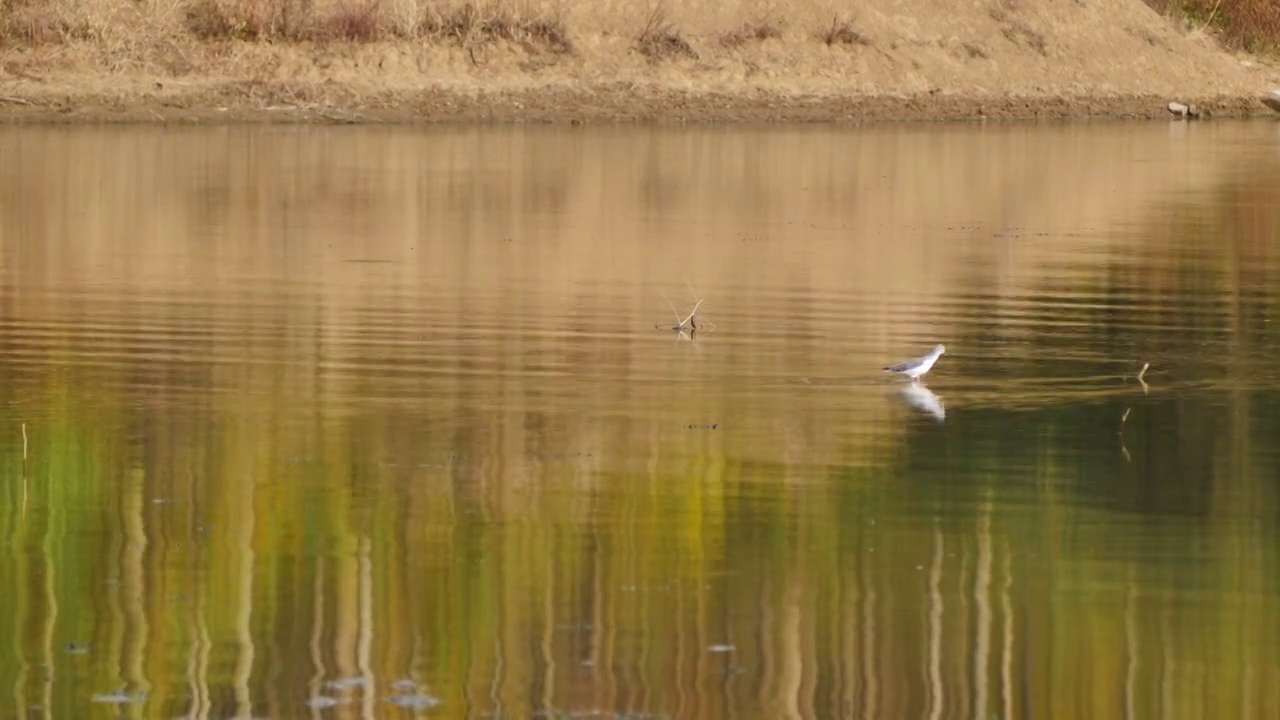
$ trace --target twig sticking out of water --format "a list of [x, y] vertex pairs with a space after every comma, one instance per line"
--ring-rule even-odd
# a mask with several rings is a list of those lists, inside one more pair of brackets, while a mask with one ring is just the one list
[[1120, 445], [1127, 462], [1131, 462], [1131, 458], [1123, 437], [1123, 431], [1124, 425], [1131, 412], [1131, 407], [1126, 409], [1122, 416], [1118, 433], [1120, 440]]
[[668, 326], [662, 324], [654, 325], [659, 329], [668, 329], [682, 333], [687, 332], [696, 332], [698, 329], [699, 318], [697, 313], [704, 300], [697, 297], [696, 293], [693, 293], [692, 286], [688, 286], [696, 301], [692, 311], [682, 318], [669, 299], [664, 296], [675, 317], [676, 324]]
[[[696, 292], [688, 281], [686, 281], [686, 285], [696, 303], [694, 311], [691, 315], [691, 318], [697, 311], [698, 307], [702, 304], [703, 300]], [[715, 328], [715, 324], [712, 322], [707, 320], [703, 317], [696, 317], [694, 320], [702, 323], [704, 327]]]
[[[1150, 362], [1145, 362], [1137, 375], [1133, 376], [1143, 388], [1144, 394], [1148, 394], [1149, 387], [1144, 378], [1145, 374], [1150, 366]], [[1120, 376], [1121, 380], [1127, 382], [1130, 376], [1126, 375]]]
[[[1121, 448], [1127, 462], [1131, 462], [1130, 454], [1124, 442], [1123, 433], [1124, 426], [1131, 411], [1131, 407], [1126, 409], [1122, 416], [1118, 433], [1120, 440]], [[1141, 385], [1143, 389], [1144, 395], [1148, 393], [1149, 387], [1144, 378], [1145, 374], [1150, 366], [1150, 362], [1144, 363], [1135, 378]]]
[[682, 318], [668, 299], [669, 306], [670, 306], [677, 324], [668, 326], [660, 323], [654, 327], [661, 329], [665, 328], [681, 332], [692, 331], [697, 331], [696, 314], [701, 302], [701, 300], [688, 315]]
[[23, 449], [22, 482], [22, 493], [21, 513], [24, 518], [27, 502], [27, 470], [28, 448], [28, 440], [25, 421], [22, 425]]

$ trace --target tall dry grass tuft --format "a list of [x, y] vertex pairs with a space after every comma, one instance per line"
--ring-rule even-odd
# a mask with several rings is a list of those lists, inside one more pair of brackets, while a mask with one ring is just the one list
[[[192, 0], [185, 9], [185, 27], [193, 35], [202, 40], [239, 40], [250, 41], [301, 35], [301, 28], [305, 25], [306, 15], [300, 8], [293, 13], [295, 3], [290, 0]], [[310, 6], [309, 0], [301, 0], [300, 5]]]
[[782, 35], [782, 23], [768, 16], [751, 21], [747, 21], [737, 28], [721, 35], [720, 42], [723, 47], [730, 48], [738, 48], [752, 41], [761, 42], [772, 39], [780, 39]]
[[166, 0], [0, 0], [0, 46], [28, 47], [77, 39], [99, 39], [109, 36], [132, 47], [144, 40], [143, 24], [151, 35], [172, 43], [184, 37], [205, 41], [334, 41], [360, 43], [402, 38], [449, 38], [470, 46], [503, 40], [523, 46], [527, 51], [566, 54], [577, 52], [562, 11], [538, 12], [515, 0], [403, 0]]
[[316, 40], [334, 40], [350, 42], [369, 42], [382, 39], [389, 35], [389, 26], [385, 20], [380, 0], [341, 0], [338, 4], [328, 12], [314, 21], [309, 34]]
[[28, 47], [55, 44], [78, 39], [89, 39], [95, 35], [94, 29], [75, 12], [75, 5], [67, 6], [47, 0], [0, 0], [0, 47], [13, 46], [24, 46]]
[[647, 57], [654, 61], [677, 58], [698, 59], [699, 55], [689, 42], [681, 35], [667, 18], [666, 7], [659, 2], [651, 11], [644, 27], [636, 41], [638, 50]]
[[418, 27], [420, 34], [451, 38], [467, 46], [498, 41], [513, 42], [522, 45], [529, 52], [546, 51], [561, 54], [575, 53], [575, 46], [569, 34], [563, 14], [527, 14], [519, 10], [510, 2], [493, 1], [480, 5], [470, 2], [434, 10]]

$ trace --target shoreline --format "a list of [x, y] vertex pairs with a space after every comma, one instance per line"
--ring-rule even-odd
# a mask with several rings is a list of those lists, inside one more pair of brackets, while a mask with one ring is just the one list
[[751, 92], [702, 92], [629, 84], [571, 89], [549, 88], [471, 92], [435, 89], [425, 91], [366, 94], [328, 86], [322, 99], [307, 85], [229, 83], [169, 91], [161, 80], [155, 92], [123, 96], [44, 93], [23, 95], [0, 84], [0, 124], [212, 124], [227, 123], [382, 124], [492, 123], [511, 124], [829, 124], [840, 125], [1004, 121], [1137, 120], [1175, 119], [1166, 108], [1170, 100], [1196, 106], [1217, 118], [1250, 118], [1276, 115], [1261, 100], [1261, 94], [1179, 98], [1154, 95], [986, 95], [961, 93], [881, 94], [798, 94], [761, 89]]
[[[586, 2], [564, 17], [495, 4], [494, 17], [476, 15], [475, 4], [459, 5], [458, 25], [392, 27], [391, 18], [351, 14], [342, 3], [318, 2], [304, 36], [292, 37], [269, 22], [253, 40], [226, 36], [170, 14], [116, 15], [114, 0], [89, 0], [79, 25], [66, 25], [50, 0], [30, 0], [49, 17], [9, 26], [9, 43], [0, 33], [0, 123], [470, 123], [819, 123], [848, 125], [861, 123], [1170, 118], [1169, 103], [1189, 105], [1221, 118], [1269, 115], [1262, 96], [1280, 85], [1280, 59], [1225, 49], [1211, 34], [1176, 24], [1139, 1], [1039, 5], [1000, 0], [953, 8], [939, 0], [909, 0], [885, 9], [869, 3], [843, 15], [807, 5], [787, 6], [785, 17], [742, 6], [671, 0], [670, 13], [618, 13], [609, 3]], [[257, 8], [244, 0], [186, 0], [187, 12]], [[361, 39], [346, 25], [348, 39], [335, 39], [333, 22], [369, 22]], [[262, 0], [264, 8], [292, 8], [287, 0]], [[436, 7], [409, 3], [423, 14]], [[223, 26], [242, 33], [244, 23]], [[48, 26], [48, 38], [33, 29]]]

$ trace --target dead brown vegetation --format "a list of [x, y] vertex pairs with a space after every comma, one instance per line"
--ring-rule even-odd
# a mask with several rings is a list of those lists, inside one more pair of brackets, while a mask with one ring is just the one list
[[[738, 6], [709, 5], [703, 0], [651, 0], [621, 8], [615, 2], [551, 0], [0, 0], [0, 118], [75, 121], [88, 117], [152, 121], [180, 117], [195, 120], [299, 118], [332, 121], [485, 118], [734, 118], [805, 119], [1068, 116], [1145, 113], [1146, 102], [1163, 116], [1170, 96], [1199, 105], [1220, 115], [1266, 110], [1257, 97], [1280, 70], [1266, 57], [1243, 63], [1196, 32], [1182, 33], [1135, 0], [1046, 4], [1020, 0], [988, 0], [955, 8], [955, 18], [936, 13], [936, 3], [911, 0], [892, 18], [862, 3], [840, 7], [753, 0]], [[925, 97], [930, 99], [918, 107], [872, 101], [882, 96]], [[1222, 0], [1216, 13], [1188, 27], [1197, 30], [1246, 0]], [[959, 27], [977, 27], [984, 34], [965, 36]], [[1042, 53], [1069, 63], [1043, 63]], [[1013, 110], [1001, 98], [1022, 98]], [[936, 98], [953, 98], [945, 110]]]
[[91, 39], [93, 29], [64, 16], [51, 3], [38, 0], [0, 0], [0, 47], [17, 45], [26, 46], [38, 46], [64, 42], [77, 39]]
[[443, 38], [470, 45], [506, 40], [521, 45], [527, 50], [572, 53], [575, 48], [563, 18], [557, 15], [527, 14], [511, 3], [498, 0], [483, 3], [435, 4], [408, 21], [392, 19], [383, 0], [340, 0], [318, 9], [312, 0], [191, 0], [185, 14], [187, 30], [201, 40], [293, 40], [369, 42], [399, 38]]
[[849, 19], [836, 14], [832, 16], [831, 22], [818, 36], [827, 46], [844, 45], [858, 45], [871, 46], [871, 41], [867, 36], [857, 30]]
[[761, 42], [772, 39], [780, 39], [782, 35], [782, 24], [771, 17], [763, 17], [752, 21], [747, 21], [737, 28], [721, 35], [720, 42], [723, 47], [730, 48], [738, 48], [752, 41]]
[[699, 55], [693, 47], [678, 31], [668, 19], [665, 6], [660, 3], [653, 7], [642, 31], [637, 38], [637, 47], [640, 53], [653, 60], [660, 60], [677, 58], [698, 59]]
[[521, 44], [529, 51], [546, 50], [558, 53], [574, 53], [575, 47], [562, 16], [524, 15], [508, 4], [493, 3], [483, 6], [468, 2], [430, 15], [419, 26], [424, 34], [448, 37], [467, 45], [503, 40]]
[[[513, 0], [415, 0], [407, 3], [387, 0], [33, 0], [0, 0], [0, 47], [32, 47], [77, 41], [94, 41], [113, 33], [118, 37], [132, 32], [134, 23], [148, 13], [178, 18], [168, 25], [201, 40], [275, 41], [279, 40], [367, 42], [396, 39], [447, 38], [469, 45], [501, 41], [520, 44], [530, 51], [572, 53], [576, 49], [561, 10], [547, 12]], [[1280, 51], [1280, 3], [1275, 0], [1144, 0], [1148, 5], [1193, 29], [1209, 29], [1227, 46], [1265, 54]], [[693, 42], [668, 19], [667, 4], [660, 0], [649, 13], [635, 47], [650, 59], [698, 58]], [[1049, 51], [1047, 34], [1021, 17], [1024, 0], [991, 0], [988, 11], [1009, 41], [1044, 55]], [[781, 37], [784, 25], [775, 6], [759, 17], [712, 35], [721, 47], [732, 49]], [[814, 35], [827, 46], [872, 45], [867, 33], [845, 13], [836, 13]]]
[[318, 24], [314, 32], [316, 38], [324, 40], [335, 40], [351, 42], [368, 42], [384, 38], [388, 34], [380, 0], [342, 0], [334, 10]]
[[193, 0], [186, 5], [184, 16], [186, 29], [200, 40], [238, 40], [251, 41], [282, 38], [299, 39], [307, 35], [306, 26], [312, 18], [312, 8], [310, 0]]
[[1147, 4], [1159, 12], [1171, 16], [1180, 16], [1192, 26], [1209, 29], [1216, 33], [1226, 46], [1255, 52], [1275, 54], [1280, 52], [1280, 3], [1275, 0], [1144, 0]]

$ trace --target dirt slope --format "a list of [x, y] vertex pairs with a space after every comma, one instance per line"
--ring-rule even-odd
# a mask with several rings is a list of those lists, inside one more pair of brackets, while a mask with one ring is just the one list
[[[0, 49], [0, 118], [86, 120], [326, 119], [331, 121], [484, 119], [552, 121], [635, 119], [680, 120], [857, 120], [1005, 117], [1164, 115], [1168, 100], [1198, 103], [1220, 115], [1268, 112], [1256, 98], [1280, 82], [1276, 63], [1227, 52], [1205, 33], [1178, 27], [1137, 0], [859, 0], [843, 11], [828, 3], [677, 2], [666, 6], [663, 22], [653, 24], [652, 6], [608, 0], [589, 0], [557, 14], [573, 46], [570, 52], [533, 38], [516, 41], [437, 37], [360, 42], [198, 42], [171, 13], [122, 23], [117, 14], [90, 39]], [[637, 41], [647, 25], [667, 31], [656, 57]]]

